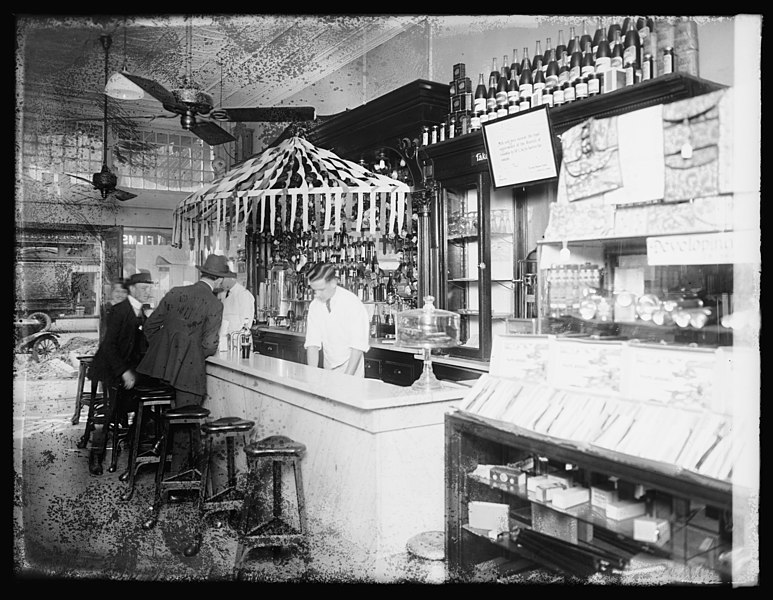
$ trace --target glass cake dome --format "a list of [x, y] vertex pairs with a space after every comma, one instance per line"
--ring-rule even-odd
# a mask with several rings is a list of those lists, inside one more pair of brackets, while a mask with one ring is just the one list
[[459, 345], [460, 316], [456, 313], [435, 308], [433, 296], [424, 296], [425, 305], [421, 308], [409, 310], [398, 313], [396, 320], [396, 339], [398, 345], [423, 349], [424, 355], [424, 369], [422, 375], [413, 383], [412, 387], [420, 390], [438, 389], [442, 388], [442, 384], [435, 378], [431, 364], [431, 349], [436, 348], [444, 348]]

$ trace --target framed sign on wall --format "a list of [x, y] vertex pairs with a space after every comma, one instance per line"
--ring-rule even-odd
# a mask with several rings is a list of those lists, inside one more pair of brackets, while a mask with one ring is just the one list
[[558, 167], [556, 159], [555, 140], [547, 105], [542, 105], [525, 111], [483, 123], [482, 127], [492, 180], [495, 188], [544, 182], [558, 177]]

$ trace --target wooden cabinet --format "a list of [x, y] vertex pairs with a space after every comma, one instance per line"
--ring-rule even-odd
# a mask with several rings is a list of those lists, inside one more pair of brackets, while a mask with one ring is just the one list
[[[452, 578], [461, 580], [474, 575], [482, 564], [498, 565], [502, 578], [520, 571], [541, 568], [568, 578], [585, 578], [598, 572], [614, 581], [623, 581], [640, 567], [702, 577], [718, 582], [730, 576], [723, 558], [732, 547], [731, 519], [732, 489], [729, 483], [672, 472], [642, 464], [622, 455], [581, 450], [568, 444], [550, 443], [525, 431], [518, 434], [495, 427], [461, 411], [447, 413], [445, 418], [446, 494], [446, 555]], [[561, 509], [542, 496], [544, 489], [529, 490], [528, 479], [546, 473], [571, 479], [576, 486], [604, 490], [615, 484], [619, 499], [640, 499], [649, 521], [634, 525], [635, 517], [614, 520], [606, 516], [612, 512], [587, 503]], [[508, 531], [493, 539], [488, 531], [470, 526], [470, 502], [490, 502], [507, 506]], [[512, 485], [490, 475], [490, 465], [503, 466], [516, 464], [533, 465], [524, 485]], [[640, 539], [652, 535], [651, 542]], [[659, 530], [652, 529], [657, 521]]]

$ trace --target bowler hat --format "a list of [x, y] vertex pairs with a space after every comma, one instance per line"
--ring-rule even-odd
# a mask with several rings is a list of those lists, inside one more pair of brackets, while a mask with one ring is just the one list
[[132, 274], [126, 281], [126, 287], [128, 287], [140, 283], [144, 283], [153, 284], [154, 282], [151, 277], [150, 273], [146, 271], [143, 271], [138, 273]]
[[210, 254], [206, 259], [203, 265], [197, 265], [196, 267], [201, 273], [216, 277], [214, 278], [236, 277], [236, 273], [230, 271], [226, 257], [222, 255]]

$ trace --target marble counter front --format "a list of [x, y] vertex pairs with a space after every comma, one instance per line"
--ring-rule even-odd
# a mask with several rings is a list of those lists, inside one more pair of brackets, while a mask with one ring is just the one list
[[[346, 565], [365, 577], [378, 579], [385, 558], [404, 551], [407, 540], [419, 532], [444, 530], [444, 413], [461, 400], [468, 388], [449, 382], [443, 382], [444, 389], [425, 393], [371, 379], [358, 378], [257, 354], [245, 360], [230, 354], [221, 354], [207, 359], [207, 406], [212, 417], [239, 416], [256, 422], [252, 437], [257, 440], [270, 435], [285, 435], [306, 445], [307, 449], [302, 465], [310, 540], [311, 544], [330, 544], [335, 539], [336, 551], [344, 552]], [[244, 455], [240, 452], [236, 467], [245, 469]]]

